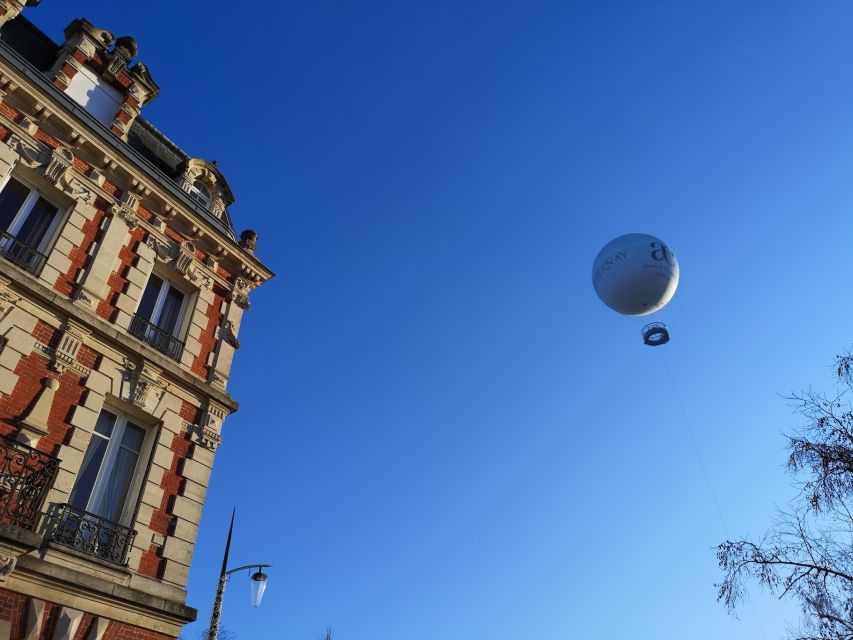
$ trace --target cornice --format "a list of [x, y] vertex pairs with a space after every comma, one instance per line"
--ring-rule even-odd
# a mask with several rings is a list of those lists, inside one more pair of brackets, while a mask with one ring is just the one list
[[[259, 283], [273, 276], [272, 272], [253, 255], [242, 248], [225, 228], [224, 224], [190, 199], [189, 195], [134, 149], [116, 136], [84, 109], [53, 85], [48, 79], [0, 39], [0, 72], [7, 73], [18, 89], [25, 91], [38, 106], [38, 118], [56, 118], [72, 131], [72, 140], [63, 143], [73, 149], [85, 143], [97, 150], [97, 154], [103, 158], [103, 166], [113, 170], [121, 168], [131, 175], [130, 189], [147, 198], [153, 194], [164, 203], [162, 212], [153, 212], [164, 219], [181, 218], [193, 240], [212, 245], [211, 252], [218, 261], [225, 261], [229, 256], [240, 264], [242, 275], [252, 273], [254, 282]], [[116, 201], [112, 195], [106, 194], [108, 201]]]
[[0, 260], [0, 274], [13, 282], [9, 287], [17, 290], [61, 317], [72, 319], [91, 332], [93, 338], [120, 353], [130, 353], [138, 355], [163, 370], [163, 375], [176, 385], [190, 390], [199, 396], [211, 399], [229, 409], [230, 413], [236, 412], [239, 405], [228, 393], [217, 389], [207, 382], [184, 370], [180, 364], [164, 356], [148, 345], [135, 338], [86, 309], [45, 286], [31, 275], [4, 260]]

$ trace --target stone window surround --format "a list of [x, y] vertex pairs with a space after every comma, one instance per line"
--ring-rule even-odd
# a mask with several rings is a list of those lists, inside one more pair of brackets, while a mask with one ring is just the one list
[[[138, 510], [144, 486], [146, 482], [150, 463], [159, 433], [157, 419], [144, 411], [134, 410], [122, 399], [107, 395], [98, 413], [105, 411], [113, 414], [118, 418], [117, 423], [124, 421], [132, 420], [135, 425], [145, 430], [145, 436], [139, 452], [138, 460], [132, 476], [125, 502], [120, 518], [114, 522], [134, 529], [136, 523]], [[79, 475], [80, 464], [73, 469], [67, 469], [75, 478]], [[86, 444], [87, 449], [93, 437], [99, 437], [90, 432]]]
[[[54, 219], [37, 247], [31, 247], [42, 254], [47, 254], [57, 239], [61, 228], [67, 220], [71, 207], [63, 204], [61, 197], [57, 198], [56, 190], [49, 188], [44, 180], [39, 180], [38, 176], [27, 172], [24, 166], [19, 164], [10, 172], [0, 179], [0, 194], [4, 190], [10, 180], [14, 179], [30, 190], [27, 200], [32, 199], [32, 205], [37, 197], [41, 197], [58, 209]], [[26, 218], [20, 220], [21, 209], [10, 224], [10, 229], [15, 227], [16, 221], [19, 227]], [[26, 199], [21, 208], [27, 205]]]

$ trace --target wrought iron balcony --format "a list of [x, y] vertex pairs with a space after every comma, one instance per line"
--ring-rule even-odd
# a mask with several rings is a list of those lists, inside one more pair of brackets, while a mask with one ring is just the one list
[[39, 273], [46, 260], [46, 256], [27, 244], [5, 231], [0, 231], [0, 255], [33, 274]]
[[0, 437], [0, 523], [11, 524], [30, 530], [34, 529], [41, 514], [41, 510], [48, 491], [52, 487], [59, 465], [58, 459], [7, 437]]
[[143, 340], [151, 345], [156, 349], [173, 359], [180, 361], [184, 346], [183, 342], [174, 336], [160, 328], [143, 317], [136, 315], [132, 319], [128, 330], [130, 334], [135, 336]]
[[137, 532], [129, 528], [96, 515], [65, 504], [59, 506], [51, 538], [53, 542], [117, 565], [127, 566], [127, 556]]

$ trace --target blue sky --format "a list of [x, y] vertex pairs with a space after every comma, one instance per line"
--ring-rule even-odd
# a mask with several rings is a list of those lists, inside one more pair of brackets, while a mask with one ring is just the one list
[[[226, 594], [224, 624], [243, 638], [315, 639], [331, 624], [339, 640], [518, 640], [532, 638], [750, 639], [780, 637], [796, 610], [758, 594], [737, 620], [715, 603], [715, 545], [726, 537], [760, 533], [793, 492], [784, 470], [783, 431], [797, 424], [781, 395], [802, 387], [831, 388], [831, 357], [850, 345], [849, 242], [853, 204], [853, 5], [846, 2], [441, 2], [312, 1], [245, 4], [195, 0], [142, 6], [94, 1], [44, 3], [27, 14], [55, 38], [74, 16], [136, 39], [162, 94], [143, 114], [191, 154], [218, 160], [239, 201], [231, 210], [237, 226], [259, 230], [259, 254], [279, 276], [256, 293], [244, 325], [231, 390], [243, 406], [225, 425], [193, 565], [188, 596], [203, 620], [209, 614], [230, 508], [239, 507], [232, 563], [272, 562], [264, 607], [249, 609], [247, 579], [235, 576]], [[595, 297], [590, 284], [591, 261], [605, 241], [629, 231], [658, 234], [677, 251], [682, 270], [680, 290], [660, 317], [670, 324], [674, 341], [659, 351], [642, 346], [638, 321], [610, 313]], [[664, 350], [724, 518], [718, 520], [664, 366]]]

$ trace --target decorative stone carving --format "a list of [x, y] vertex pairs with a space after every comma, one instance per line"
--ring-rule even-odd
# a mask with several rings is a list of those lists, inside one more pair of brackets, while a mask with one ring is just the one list
[[234, 198], [230, 188], [224, 177], [219, 170], [215, 161], [210, 162], [197, 158], [193, 158], [186, 161], [180, 180], [181, 187], [185, 192], [190, 192], [196, 179], [200, 181], [210, 190], [211, 200], [207, 206], [208, 210], [219, 218], [224, 216], [228, 206], [234, 202]]
[[11, 555], [7, 556], [7, 555], [0, 554], [0, 583], [5, 582], [15, 568], [17, 561], [17, 556]]
[[122, 205], [112, 205], [110, 208], [110, 212], [125, 222], [130, 229], [136, 228], [139, 224], [139, 220], [135, 212]]
[[189, 241], [185, 241], [180, 244], [167, 240], [163, 241], [150, 234], [146, 242], [154, 251], [156, 259], [165, 264], [171, 264], [176, 271], [201, 287], [209, 287], [212, 281], [209, 275], [197, 268], [199, 265], [195, 257], [195, 245]]
[[53, 351], [50, 365], [52, 369], [60, 373], [64, 373], [67, 368], [71, 367], [81, 373], [87, 373], [87, 370], [77, 363], [76, 361], [79, 350], [89, 333], [86, 329], [75, 323], [68, 321], [65, 326], [58, 345]]
[[58, 183], [60, 179], [64, 177], [73, 164], [74, 160], [73, 153], [68, 149], [64, 147], [58, 147], [52, 151], [48, 164], [45, 169], [44, 174], [47, 179], [54, 184]]
[[241, 233], [239, 245], [250, 254], [254, 254], [257, 246], [257, 233], [253, 230], [245, 230]]
[[146, 362], [141, 369], [131, 361], [125, 358], [124, 363], [125, 370], [122, 378], [128, 383], [124, 396], [126, 400], [144, 409], [148, 406], [151, 401], [157, 402], [165, 392], [165, 385], [161, 378], [162, 372]]
[[221, 436], [220, 436], [222, 425], [228, 413], [224, 407], [211, 403], [206, 409], [198, 425], [193, 425], [189, 428], [195, 442], [207, 449], [214, 450], [221, 442]]
[[233, 288], [230, 294], [232, 301], [240, 307], [245, 310], [249, 309], [250, 305], [248, 294], [252, 288], [250, 281], [240, 277], [237, 277]]
[[233, 321], [228, 320], [222, 328], [220, 332], [222, 340], [234, 348], [235, 350], [240, 348], [240, 342], [236, 334]]
[[183, 275], [191, 275], [191, 273], [194, 269], [195, 253], [195, 246], [190, 241], [184, 241], [179, 246], [175, 260], [175, 269]]
[[177, 255], [177, 248], [175, 244], [167, 241], [165, 242], [158, 240], [153, 234], [149, 234], [146, 244], [154, 250], [155, 258], [161, 262], [169, 262], [175, 259]]
[[82, 200], [90, 204], [94, 202], [97, 196], [85, 183], [73, 176], [68, 172], [65, 177], [61, 180], [59, 185], [64, 192], [76, 200]]
[[32, 168], [39, 167], [47, 162], [51, 154], [51, 149], [42, 143], [38, 142], [34, 144], [24, 140], [13, 133], [8, 139], [6, 143], [20, 155], [22, 163]]

